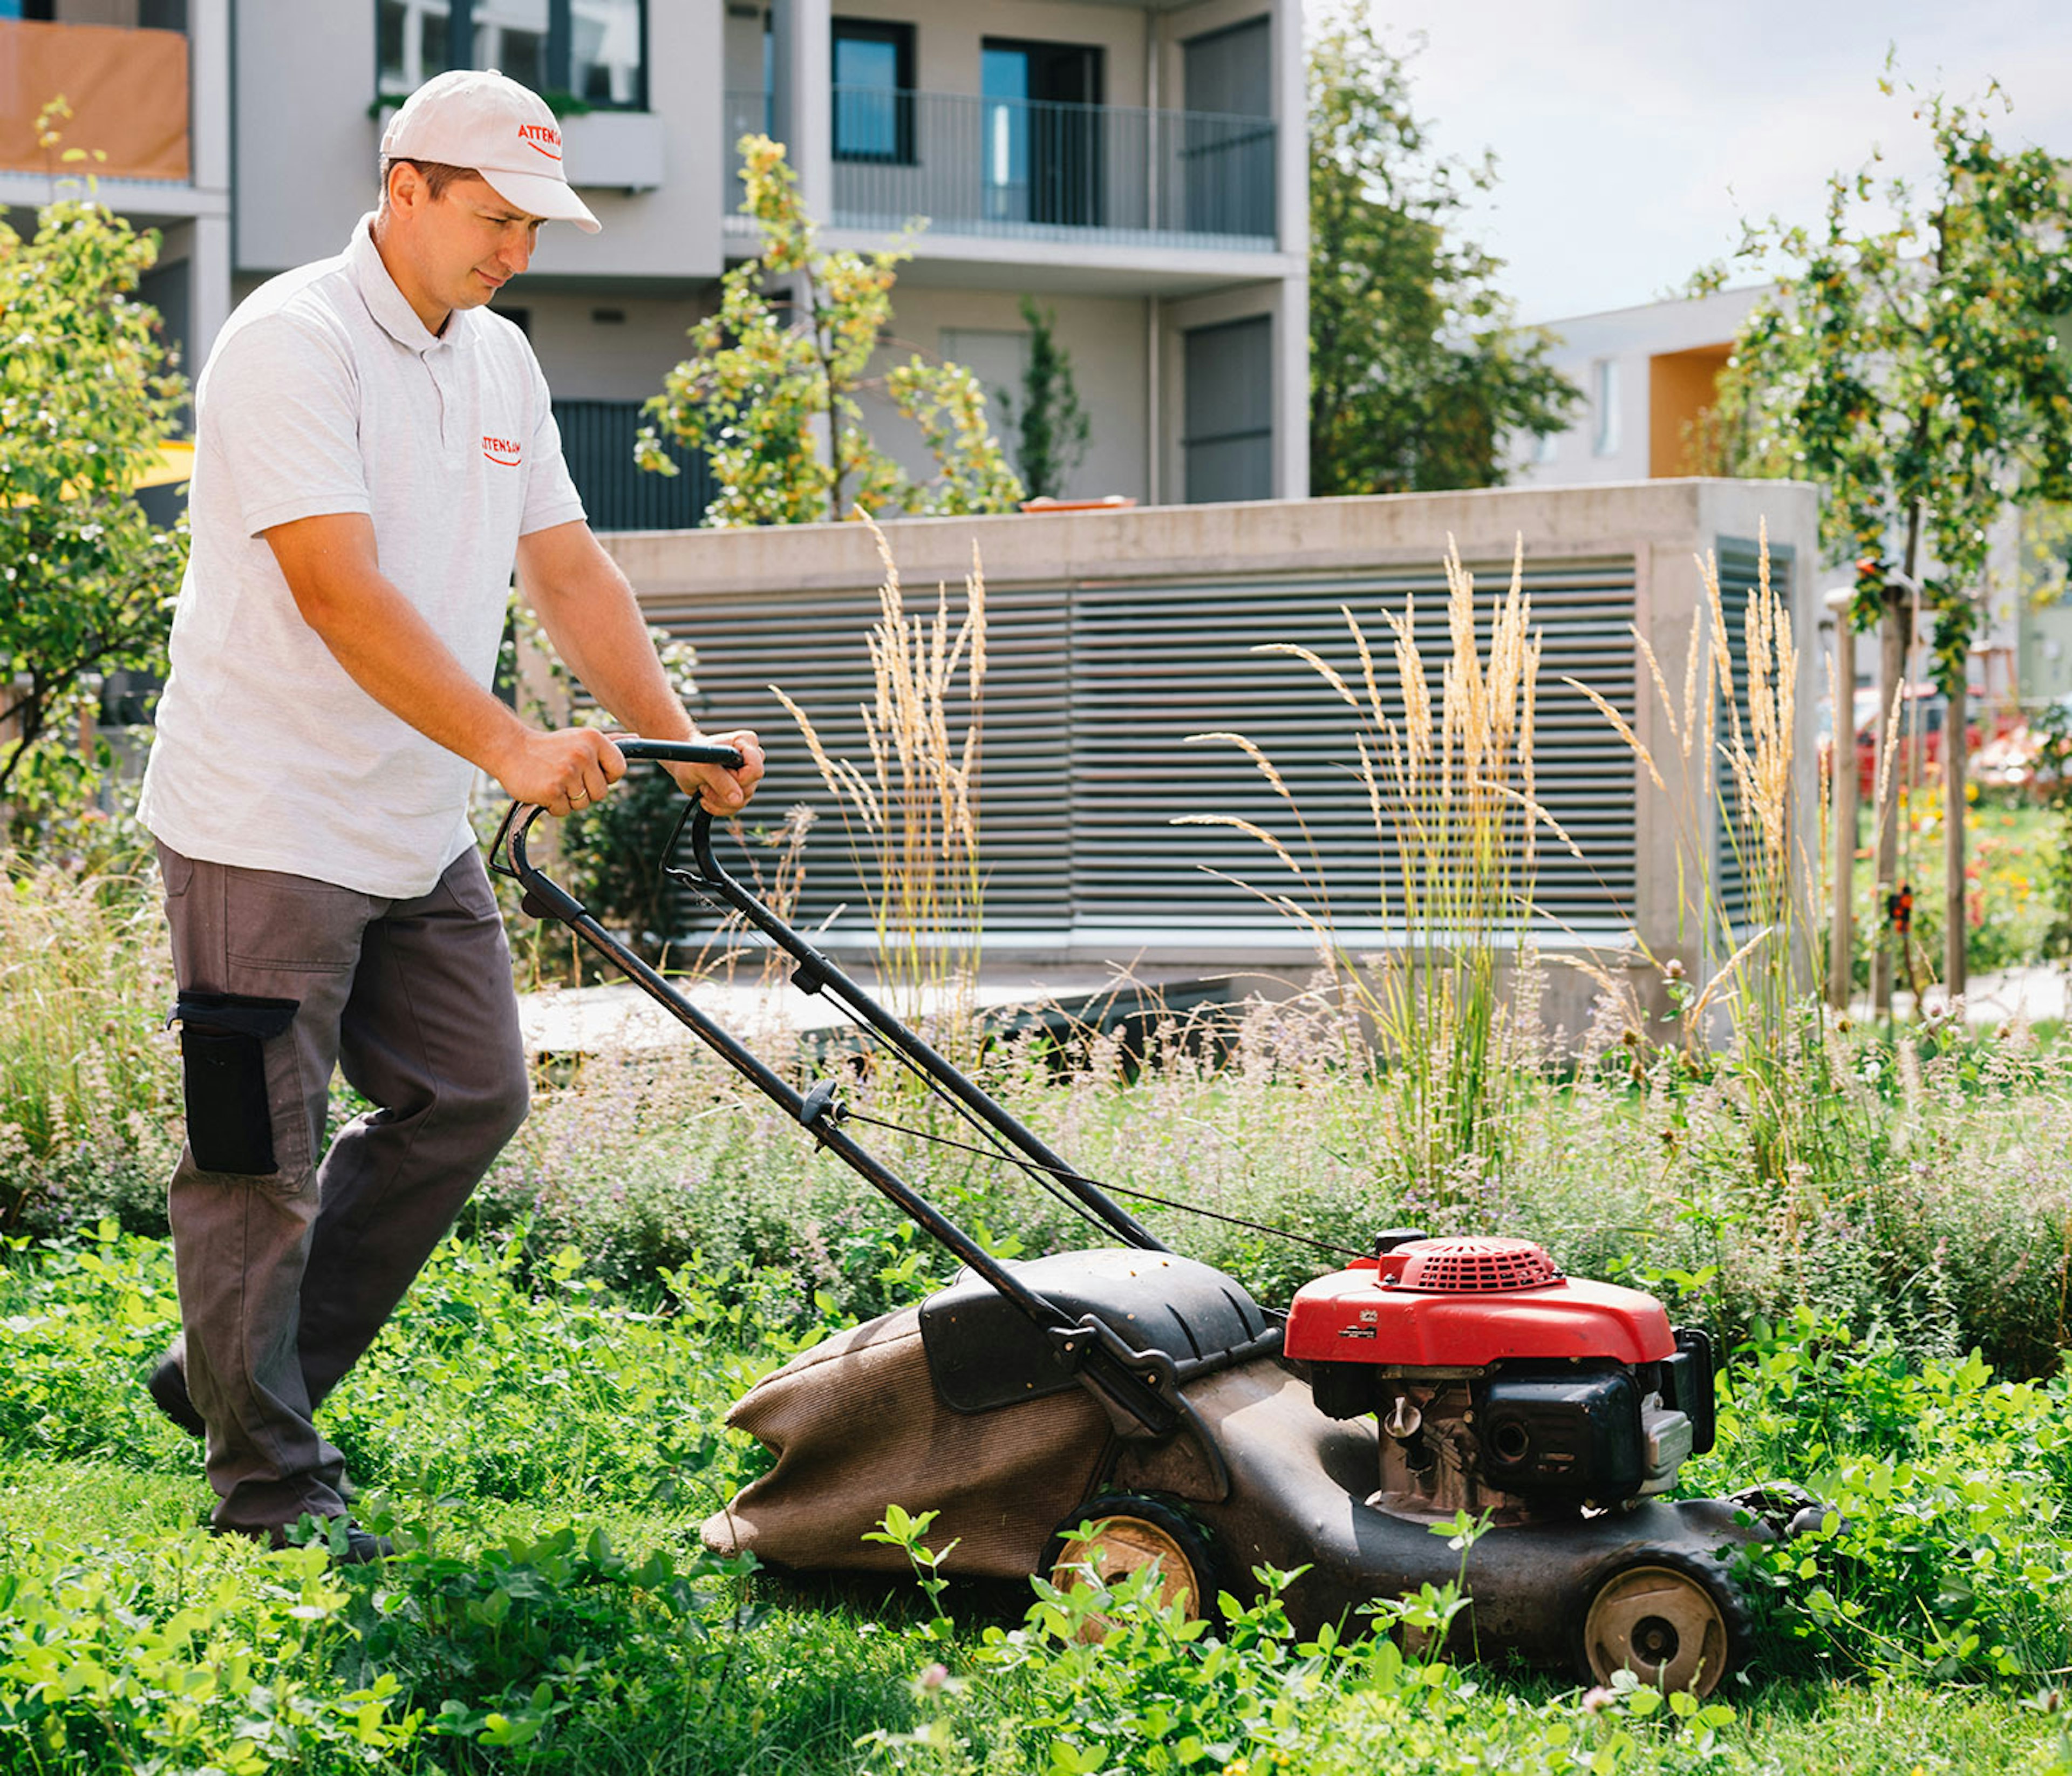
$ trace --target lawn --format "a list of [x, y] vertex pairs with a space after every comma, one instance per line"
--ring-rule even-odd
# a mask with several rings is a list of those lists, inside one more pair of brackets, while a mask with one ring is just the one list
[[[330, 1569], [317, 1548], [269, 1554], [207, 1536], [196, 1447], [154, 1416], [137, 1381], [175, 1319], [166, 1244], [105, 1225], [11, 1253], [0, 1288], [9, 1358], [0, 1381], [0, 1767], [10, 1770], [459, 1769], [585, 1770], [1290, 1770], [2072, 1769], [2054, 1688], [2067, 1654], [2072, 1435], [2063, 1384], [1999, 1379], [1979, 1359], [1934, 1355], [1806, 1312], [1741, 1338], [1719, 1451], [1686, 1471], [1700, 1492], [1782, 1476], [1811, 1480], [1848, 1519], [1747, 1572], [1766, 1623], [1756, 1666], [1704, 1708], [1680, 1714], [1648, 1693], [1587, 1695], [1560, 1678], [1405, 1659], [1387, 1637], [1299, 1646], [1266, 1608], [1188, 1629], [1141, 1597], [1099, 1600], [1113, 1624], [1105, 1648], [1080, 1644], [1071, 1609], [952, 1585], [939, 1618], [918, 1585], [802, 1591], [704, 1555], [696, 1525], [755, 1469], [757, 1451], [720, 1423], [732, 1397], [850, 1309], [800, 1267], [687, 1265], [639, 1286], [610, 1287], [520, 1223], [450, 1242], [325, 1418], [364, 1487], [360, 1514], [393, 1528], [405, 1552], [381, 1571]], [[852, 1293], [890, 1301], [924, 1292], [935, 1266], [895, 1238], [849, 1252]]]

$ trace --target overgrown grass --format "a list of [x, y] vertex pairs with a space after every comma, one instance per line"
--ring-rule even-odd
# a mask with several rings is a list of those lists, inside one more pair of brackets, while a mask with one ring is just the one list
[[109, 1201], [162, 1186], [179, 1150], [181, 1105], [176, 1049], [164, 1029], [173, 998], [171, 960], [152, 886], [132, 878], [73, 875], [52, 866], [9, 870], [0, 859], [0, 1233], [31, 1215], [38, 1226], [64, 1226], [79, 1210], [92, 1220]]
[[[405, 1552], [379, 1572], [328, 1568], [317, 1549], [272, 1554], [206, 1537], [196, 1449], [151, 1415], [136, 1377], [171, 1324], [170, 1253], [112, 1229], [12, 1255], [0, 1278], [10, 1359], [0, 1376], [0, 1770], [640, 1771], [1786, 1771], [1893, 1769], [2072, 1770], [2049, 1687], [2066, 1656], [2072, 1546], [2066, 1390], [2003, 1383], [1971, 1362], [1914, 1361], [1889, 1339], [1864, 1347], [1811, 1320], [1770, 1331], [1737, 1361], [1719, 1450], [1690, 1475], [1704, 1490], [1790, 1476], [1828, 1486], [1848, 1518], [1752, 1571], [1770, 1618], [1750, 1677], [1704, 1708], [1407, 1656], [1387, 1640], [1297, 1642], [1268, 1601], [1194, 1625], [1160, 1614], [1154, 1594], [1032, 1593], [1019, 1604], [952, 1585], [938, 1607], [907, 1587], [823, 1593], [777, 1586], [699, 1552], [696, 1523], [756, 1466], [755, 1450], [718, 1422], [738, 1390], [821, 1328], [828, 1306], [757, 1272], [679, 1274], [666, 1288], [623, 1295], [533, 1240], [450, 1244], [326, 1415], [364, 1486], [361, 1515], [393, 1528]], [[874, 1255], [898, 1296], [927, 1285], [898, 1244]], [[1092, 1613], [1112, 1623], [1097, 1645], [1079, 1637]]]

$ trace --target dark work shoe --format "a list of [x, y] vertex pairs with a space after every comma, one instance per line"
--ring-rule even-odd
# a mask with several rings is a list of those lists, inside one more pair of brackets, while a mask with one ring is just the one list
[[175, 1351], [169, 1350], [150, 1374], [146, 1386], [155, 1405], [173, 1424], [188, 1434], [199, 1439], [205, 1434], [205, 1424], [191, 1400], [182, 1363]]
[[340, 1565], [365, 1565], [386, 1560], [395, 1556], [393, 1540], [366, 1531], [347, 1518], [322, 1519], [306, 1516], [292, 1524], [269, 1528], [219, 1527], [215, 1533], [238, 1536], [256, 1541], [263, 1541], [269, 1549], [277, 1551], [293, 1546], [323, 1545], [330, 1549], [331, 1564]]
[[331, 1563], [339, 1565], [365, 1565], [391, 1560], [397, 1551], [391, 1538], [371, 1533], [347, 1519], [339, 1528], [331, 1530], [323, 1539], [330, 1542]]

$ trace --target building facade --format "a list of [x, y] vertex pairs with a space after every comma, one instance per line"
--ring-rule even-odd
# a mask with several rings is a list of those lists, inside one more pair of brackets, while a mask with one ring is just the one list
[[[1512, 484], [1546, 487], [1626, 482], [1718, 472], [1704, 458], [1702, 422], [1716, 401], [1716, 384], [1741, 327], [1768, 287], [1754, 286], [1691, 299], [1671, 300], [1545, 323], [1559, 343], [1551, 360], [1586, 397], [1570, 430], [1545, 439], [1514, 442]], [[1995, 530], [1970, 678], [1976, 705], [2007, 720], [2016, 705], [2034, 705], [2072, 695], [2072, 512], [2049, 508], [2005, 515]], [[1875, 649], [1857, 648], [1859, 683], [1868, 684], [1874, 672]], [[1822, 582], [1830, 590], [1851, 582], [1847, 569], [1832, 569]], [[1924, 679], [1929, 668], [1919, 659], [1910, 671]]]
[[[6, 68], [7, 134], [0, 137], [0, 199], [18, 213], [47, 200], [57, 171], [30, 127], [47, 86], [75, 105], [68, 142], [109, 149], [99, 190], [112, 207], [166, 232], [162, 264], [146, 291], [195, 371], [234, 302], [278, 272], [336, 252], [372, 199], [384, 109], [447, 67], [496, 67], [535, 86], [562, 113], [568, 169], [606, 228], [596, 237], [552, 228], [507, 305], [532, 339], [562, 414], [570, 458], [600, 528], [670, 528], [697, 520], [696, 479], [636, 475], [629, 453], [638, 408], [684, 352], [685, 328], [715, 305], [721, 273], [757, 245], [738, 204], [735, 141], [758, 130], [783, 139], [828, 245], [874, 248], [918, 227], [896, 293], [892, 342], [969, 363], [988, 387], [1017, 394], [1028, 344], [1023, 295], [1050, 310], [1092, 423], [1089, 450], [1063, 492], [1162, 503], [1303, 495], [1307, 487], [1306, 175], [1300, 0], [993, 0], [977, 8], [943, 0], [0, 0], [0, 68]], [[920, 454], [892, 427], [897, 454]]]

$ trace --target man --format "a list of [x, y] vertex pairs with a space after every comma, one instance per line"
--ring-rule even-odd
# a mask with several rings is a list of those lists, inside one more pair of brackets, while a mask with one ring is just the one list
[[[599, 226], [565, 179], [554, 118], [536, 96], [497, 74], [455, 72], [428, 82], [401, 108], [384, 137], [380, 209], [357, 224], [343, 254], [269, 281], [232, 315], [198, 384], [190, 563], [172, 625], [171, 665], [139, 812], [158, 842], [179, 995], [189, 1141], [169, 1188], [183, 1334], [150, 1379], [158, 1404], [206, 1440], [216, 1529], [279, 1542], [301, 1518], [343, 1519], [343, 1460], [314, 1425], [314, 1411], [367, 1347], [528, 1108], [525, 1064], [503, 928], [467, 813], [475, 769], [557, 816], [603, 796], [626, 765], [603, 734], [530, 729], [489, 691], [512, 569], [561, 655], [625, 728], [653, 738], [692, 738], [695, 729], [660, 666], [628, 584], [592, 536], [562, 458], [545, 383], [522, 333], [483, 306], [527, 265], [545, 221]], [[674, 767], [680, 784], [723, 812], [743, 805], [763, 771], [753, 734], [714, 735], [743, 754], [738, 771]], [[323, 1145], [333, 1068], [376, 1107]], [[362, 1560], [386, 1548], [346, 1523], [331, 1539]]]

